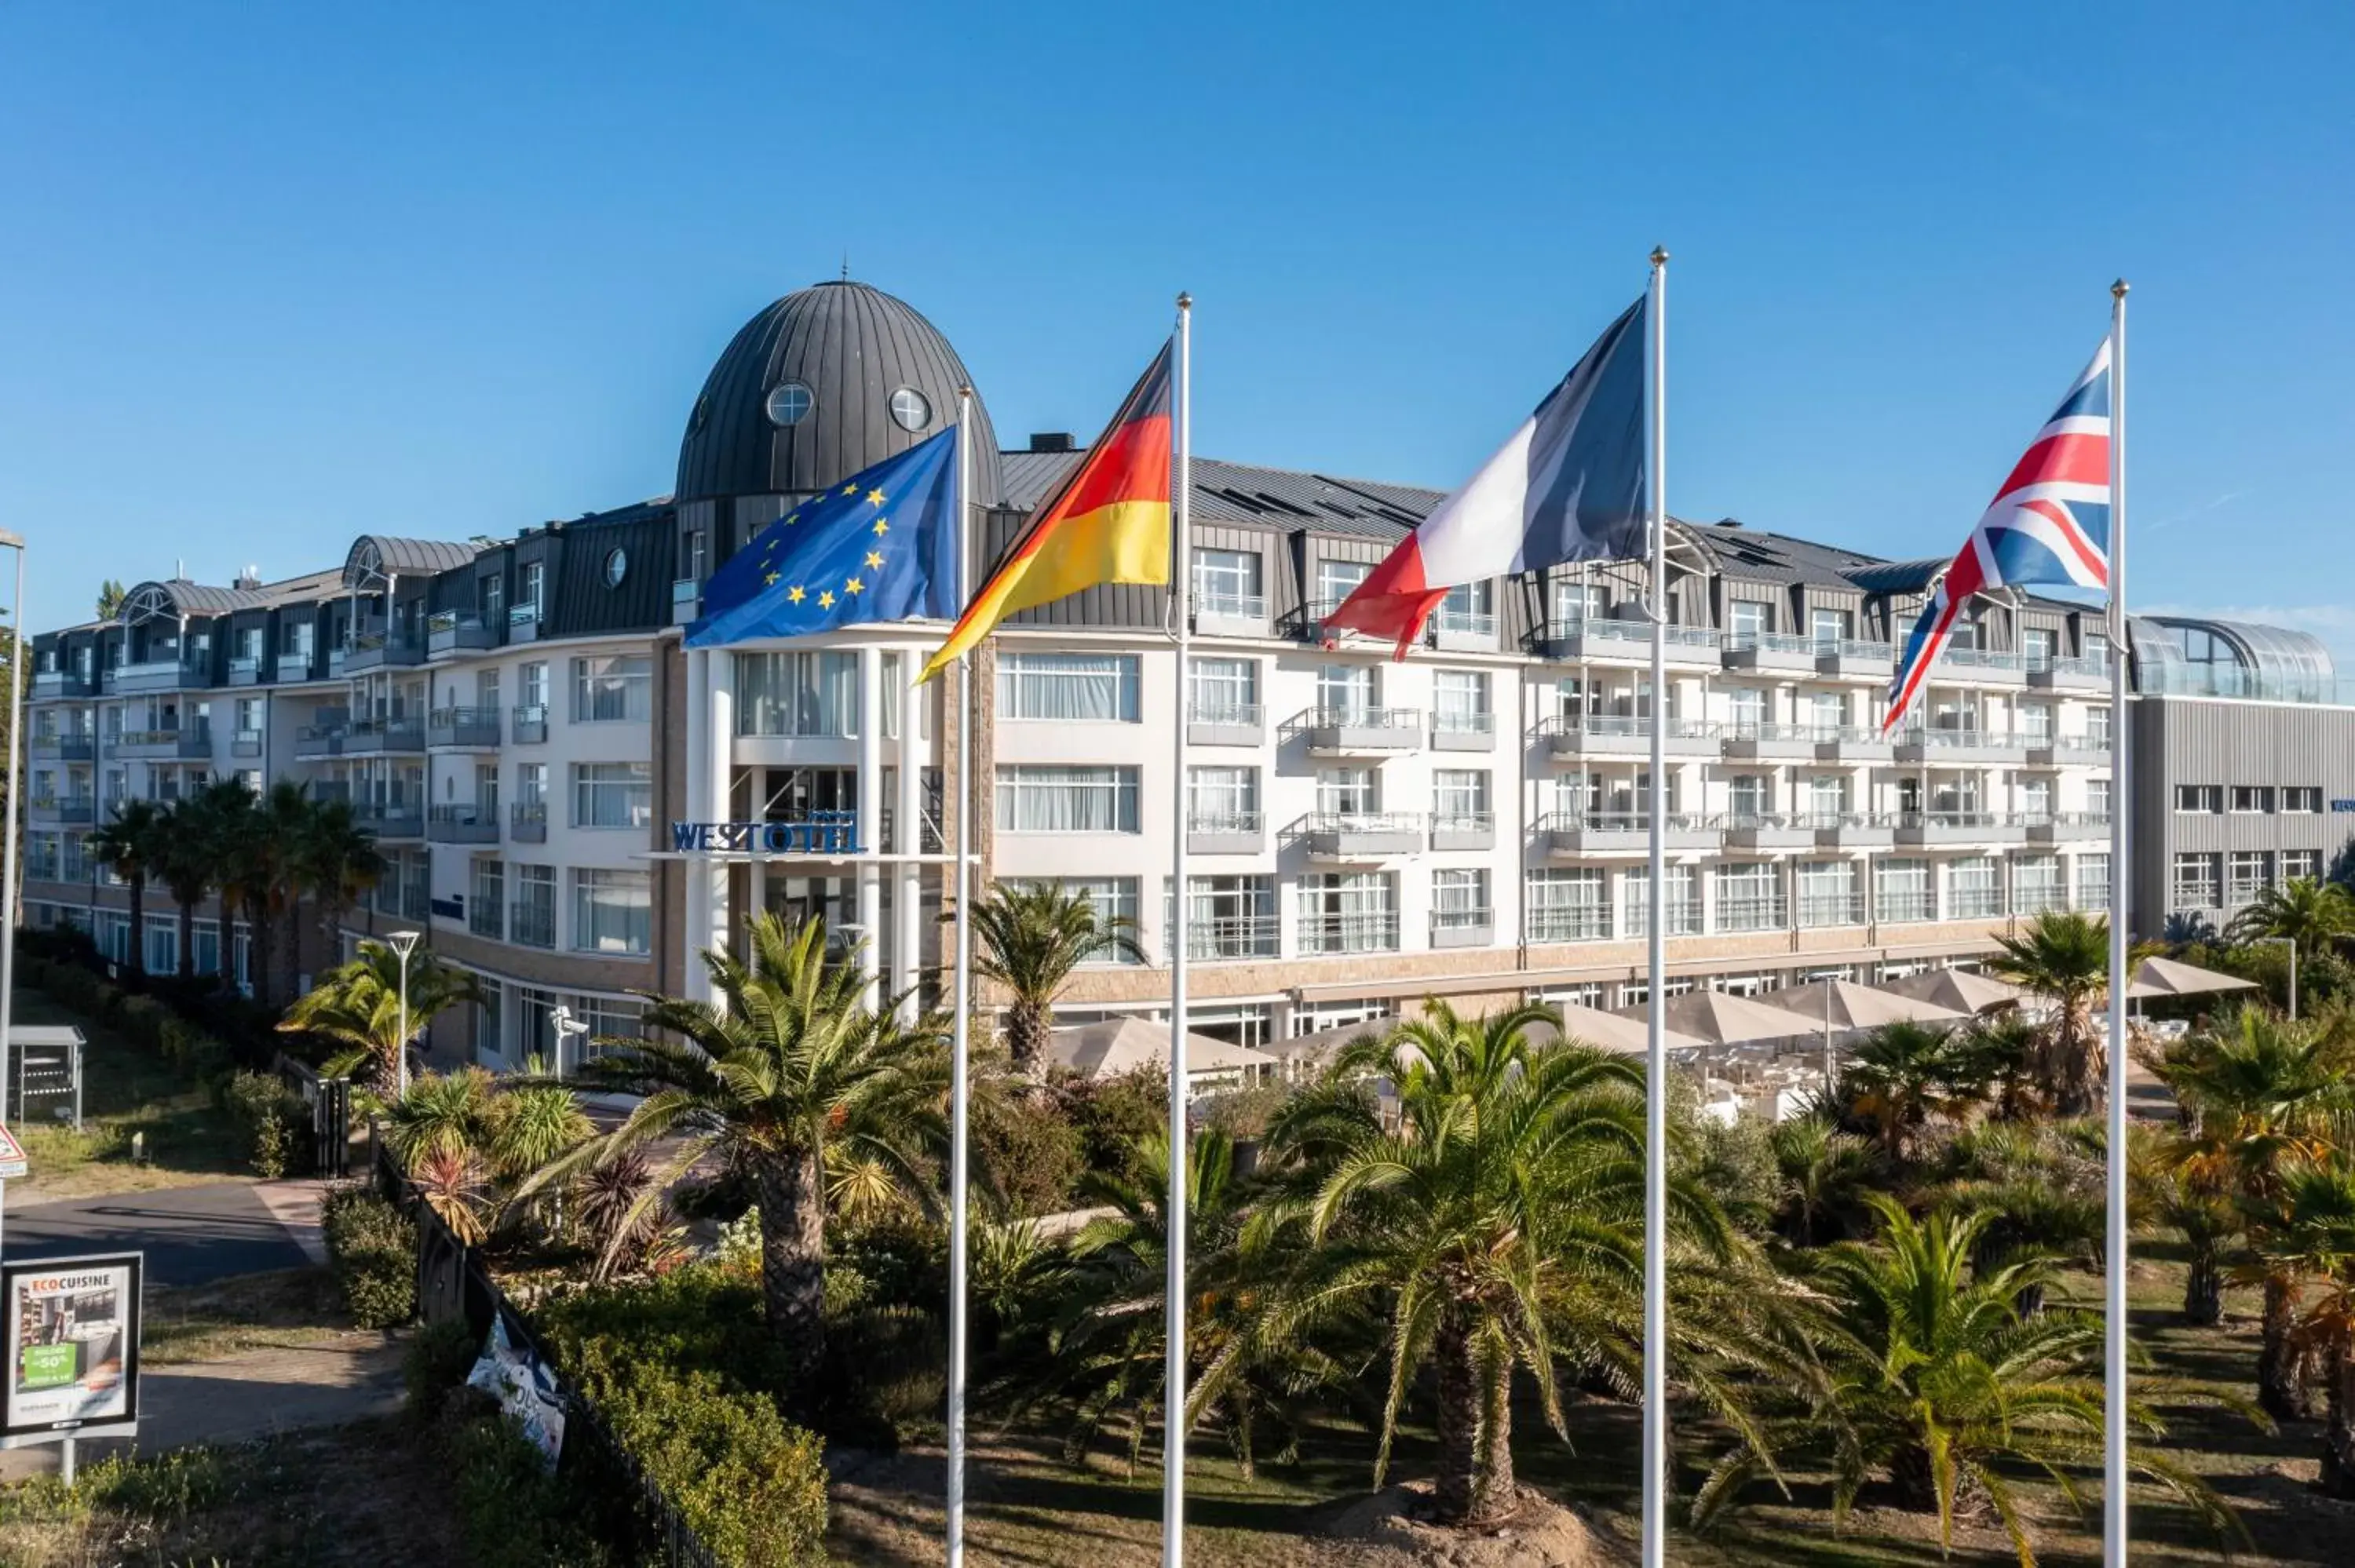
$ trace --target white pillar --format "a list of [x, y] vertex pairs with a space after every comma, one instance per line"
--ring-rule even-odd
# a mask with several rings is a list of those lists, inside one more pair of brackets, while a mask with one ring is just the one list
[[[730, 820], [732, 775], [734, 673], [733, 656], [724, 651], [713, 651], [708, 657], [706, 792], [703, 821], [722, 821]], [[726, 864], [716, 861], [705, 866], [700, 882], [709, 943], [714, 948], [727, 946], [729, 934], [728, 874]]]
[[858, 844], [865, 858], [858, 866], [858, 921], [861, 927], [860, 969], [867, 979], [866, 1004], [870, 1011], [880, 1005], [881, 866], [872, 857], [881, 851], [882, 790], [881, 785], [882, 726], [881, 649], [870, 644], [858, 650]]
[[[928, 763], [928, 748], [922, 734], [921, 715], [926, 691], [917, 683], [927, 656], [922, 649], [911, 646], [900, 651], [900, 672], [902, 682], [900, 713], [895, 820], [899, 827], [891, 849], [900, 854], [915, 854], [922, 852], [922, 777]], [[922, 868], [910, 862], [899, 867], [895, 901], [895, 969], [891, 981], [894, 991], [907, 997], [900, 1009], [903, 1020], [912, 1023], [918, 1008], [914, 993], [921, 973]]]
[[[680, 816], [689, 821], [704, 820], [709, 799], [710, 765], [709, 673], [711, 655], [708, 650], [687, 649], [684, 738], [686, 776]], [[710, 903], [705, 884], [706, 867], [700, 860], [683, 861], [683, 993], [693, 1000], [705, 1000], [709, 994], [708, 977], [698, 955], [710, 945]]]

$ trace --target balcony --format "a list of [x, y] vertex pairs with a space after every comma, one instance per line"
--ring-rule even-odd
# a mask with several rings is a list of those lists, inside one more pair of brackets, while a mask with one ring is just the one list
[[208, 726], [200, 725], [174, 729], [126, 730], [109, 738], [108, 756], [122, 759], [204, 759], [212, 757], [212, 743]]
[[423, 662], [424, 651], [422, 644], [413, 636], [394, 636], [382, 632], [362, 632], [349, 640], [344, 649], [341, 673], [347, 675], [357, 674], [373, 669], [418, 665]]
[[1815, 673], [1820, 647], [1814, 637], [1767, 632], [1736, 632], [1728, 634], [1722, 651], [1722, 666], [1726, 670]]
[[88, 763], [95, 760], [95, 737], [88, 733], [80, 734], [35, 736], [30, 742], [31, 754], [37, 758]]
[[1271, 634], [1271, 622], [1267, 602], [1263, 596], [1225, 592], [1204, 592], [1198, 588], [1188, 601], [1194, 632], [1205, 636], [1265, 638]]
[[425, 836], [423, 813], [415, 806], [403, 803], [371, 802], [360, 805], [355, 811], [355, 821], [359, 827], [383, 841], [420, 840]]
[[[1535, 732], [1547, 738], [1552, 755], [1559, 757], [1646, 758], [1650, 755], [1650, 718], [1642, 715], [1563, 715], [1541, 720]], [[1709, 721], [1671, 717], [1662, 743], [1665, 755], [1671, 757], [1709, 757], [1718, 754], [1720, 726]]]
[[1895, 813], [1836, 811], [1812, 812], [1803, 813], [1797, 820], [1814, 831], [1816, 847], [1828, 849], [1871, 849], [1891, 847], [1895, 842], [1896, 817]]
[[1901, 811], [1895, 825], [1896, 843], [1907, 846], [1971, 846], [2025, 842], [2026, 832], [2019, 818], [2009, 813], [1975, 810]]
[[1486, 811], [1434, 813], [1430, 825], [1432, 849], [1435, 851], [1487, 851], [1496, 846], [1496, 828], [1494, 813]]
[[[1572, 660], [1604, 659], [1634, 662], [1648, 661], [1653, 625], [1647, 620], [1584, 617], [1549, 621], [1532, 630], [1526, 641], [1529, 651], [1548, 659]], [[1672, 665], [1720, 667], [1722, 635], [1714, 629], [1669, 625], [1663, 629], [1667, 662]]]
[[509, 810], [508, 839], [517, 842], [545, 842], [547, 836], [547, 809], [544, 801], [526, 801], [514, 803]]
[[2112, 820], [2107, 811], [2065, 811], [2022, 814], [2027, 842], [2041, 844], [2107, 840], [2111, 836]]
[[2070, 906], [2065, 891], [2058, 883], [2040, 885], [2015, 886], [2010, 904], [2010, 913], [2020, 917], [2033, 917], [2040, 915], [2065, 910]]
[[[1550, 853], [1565, 856], [1640, 853], [1649, 848], [1649, 814], [1636, 811], [1555, 812], [1540, 819], [1536, 830], [1547, 839]], [[1669, 850], [1705, 851], [1718, 849], [1722, 832], [1719, 819], [1698, 814], [1672, 813], [1664, 818], [1664, 847]]]
[[1888, 763], [1894, 756], [1894, 742], [1874, 726], [1836, 726], [1819, 729], [1814, 755], [1817, 761], [1847, 764]]
[[517, 945], [544, 948], [554, 948], [554, 911], [552, 901], [519, 900], [508, 906], [508, 940]]
[[1296, 925], [1296, 948], [1302, 957], [1396, 951], [1399, 947], [1399, 917], [1393, 910], [1384, 912], [1304, 914]]
[[1796, 900], [1796, 926], [1803, 929], [1860, 926], [1866, 923], [1866, 904], [1862, 895], [1855, 893], [1830, 895], [1803, 893]]
[[437, 657], [456, 652], [495, 649], [499, 646], [500, 627], [485, 621], [481, 617], [453, 611], [441, 611], [428, 618], [426, 645], [429, 655]]
[[1379, 859], [1414, 853], [1422, 848], [1423, 829], [1421, 818], [1414, 813], [1352, 812], [1321, 812], [1301, 819], [1300, 833], [1311, 857], [1325, 860], [1356, 860]]
[[505, 906], [496, 896], [487, 899], [477, 896], [470, 901], [467, 906], [467, 923], [470, 935], [493, 940], [504, 940], [506, 935], [503, 924]]
[[294, 754], [298, 759], [320, 758], [342, 755], [346, 726], [342, 722], [304, 726], [298, 728], [295, 740]]
[[515, 744], [534, 744], [546, 742], [548, 738], [548, 709], [544, 704], [517, 705], [511, 712], [510, 738]]
[[1896, 763], [1941, 767], [2025, 762], [2026, 747], [2020, 737], [2000, 732], [1933, 727], [1902, 731], [1896, 738], [1893, 758]]
[[257, 730], [240, 730], [233, 733], [231, 747], [231, 756], [241, 758], [261, 758], [265, 750], [265, 737], [263, 732]]
[[1851, 640], [1826, 641], [1817, 643], [1815, 667], [1817, 675], [1835, 678], [1888, 680], [1895, 666], [1895, 649], [1889, 643]]
[[428, 817], [426, 836], [429, 842], [451, 843], [496, 843], [499, 838], [499, 827], [495, 806], [486, 810], [474, 803], [443, 803], [432, 806]]
[[1434, 949], [1491, 947], [1494, 939], [1494, 911], [1487, 908], [1434, 909], [1430, 916], [1430, 947]]
[[501, 739], [500, 714], [498, 708], [458, 706], [435, 709], [428, 715], [426, 742], [430, 748], [466, 747], [471, 748], [496, 748]]
[[1266, 840], [1263, 818], [1256, 811], [1245, 812], [1190, 812], [1188, 822], [1188, 851], [1195, 854], [1258, 854], [1265, 849]]
[[1960, 886], [1950, 888], [1946, 914], [1947, 919], [1986, 919], [2001, 917], [2006, 912], [2004, 894], [2000, 885]]
[[1422, 746], [1424, 721], [1419, 709], [1322, 708], [1306, 710], [1293, 721], [1292, 728], [1306, 736], [1310, 752], [1324, 755], [1361, 755], [1411, 752]]
[[1781, 930], [1788, 927], [1788, 910], [1785, 900], [1780, 894], [1732, 896], [1720, 895], [1717, 903], [1714, 929], [1721, 933], [1743, 933]]
[[2062, 691], [2100, 691], [2108, 689], [2111, 683], [2111, 665], [2108, 660], [2073, 657], [2048, 657], [2030, 661], [2026, 673], [2030, 689]]
[[1936, 897], [1932, 889], [1882, 889], [1876, 895], [1873, 903], [1873, 917], [1876, 922], [1883, 924], [1934, 921], [1937, 917]]
[[423, 723], [412, 716], [355, 719], [347, 726], [342, 740], [342, 754], [348, 756], [389, 753], [421, 752], [425, 749]]
[[1757, 850], [1814, 849], [1817, 845], [1817, 832], [1805, 814], [1736, 811], [1726, 819], [1726, 842], [1729, 848]]
[[1434, 650], [1451, 652], [1495, 652], [1497, 647], [1497, 620], [1493, 613], [1472, 611], [1452, 611], [1444, 605], [1432, 617], [1426, 630], [1426, 644]]
[[2051, 736], [2032, 735], [2021, 737], [2025, 749], [2025, 765], [2030, 768], [2045, 768], [2067, 766], [2107, 766], [2111, 760], [2111, 746], [2106, 738], [2079, 735]]
[[1263, 742], [1265, 732], [1264, 708], [1258, 705], [1193, 703], [1188, 708], [1188, 745], [1258, 747]]
[[28, 800], [28, 821], [35, 825], [91, 825], [96, 821], [96, 801], [91, 796], [36, 796]]
[[176, 658], [121, 664], [107, 673], [108, 689], [118, 695], [172, 691], [190, 687], [204, 687], [211, 684], [208, 671], [187, 667]]
[[1936, 660], [1934, 668], [1945, 681], [2019, 685], [2025, 683], [2028, 661], [2022, 653], [1949, 646]]
[[30, 697], [34, 702], [94, 696], [99, 694], [100, 683], [86, 673], [52, 671], [37, 673], [33, 676]]
[[[1667, 918], [1663, 935], [1670, 937], [1700, 936], [1703, 928], [1702, 904], [1697, 895], [1680, 898], [1672, 897], [1667, 904]], [[1627, 929], [1625, 935], [1630, 938], [1647, 937], [1649, 933], [1647, 909], [1639, 893], [1626, 906]]]
[[1612, 912], [1608, 904], [1599, 903], [1533, 907], [1529, 911], [1527, 938], [1532, 942], [1561, 942], [1610, 940], [1614, 936]]
[[1189, 920], [1187, 926], [1188, 955], [1190, 960], [1224, 961], [1249, 959], [1273, 959], [1279, 956], [1280, 926], [1274, 915], [1217, 917]]
[[542, 635], [540, 607], [535, 603], [513, 606], [507, 612], [506, 641], [509, 645], [537, 642]]
[[1737, 719], [1722, 732], [1722, 754], [1729, 760], [1769, 759], [1806, 760], [1817, 758], [1818, 747], [1827, 740], [1836, 738], [1838, 731], [1816, 726]]
[[230, 686], [251, 686], [262, 683], [262, 665], [260, 657], [237, 657], [229, 660], [227, 668], [227, 684]]
[[1432, 714], [1429, 744], [1433, 751], [1465, 752], [1491, 752], [1495, 747], [1495, 719], [1492, 713], [1441, 712]]
[[700, 616], [700, 581], [693, 577], [674, 579], [671, 597], [671, 624], [687, 626]]

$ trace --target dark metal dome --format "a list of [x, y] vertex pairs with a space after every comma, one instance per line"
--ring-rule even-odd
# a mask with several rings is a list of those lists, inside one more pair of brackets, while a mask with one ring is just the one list
[[[868, 285], [846, 280], [821, 283], [776, 300], [744, 325], [717, 361], [689, 417], [680, 452], [675, 494], [679, 502], [727, 496], [804, 493], [824, 489], [947, 429], [956, 418], [958, 387], [969, 379], [954, 349], [932, 324], [907, 303]], [[974, 498], [989, 504], [999, 495], [996, 445], [986, 412], [975, 393]]]

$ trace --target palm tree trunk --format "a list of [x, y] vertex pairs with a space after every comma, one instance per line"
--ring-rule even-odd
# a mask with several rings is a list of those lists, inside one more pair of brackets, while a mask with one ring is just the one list
[[2355, 1358], [2342, 1335], [2327, 1354], [2327, 1423], [2319, 1483], [2325, 1494], [2338, 1498], [2355, 1497]]
[[2258, 1380], [2258, 1394], [2261, 1409], [2277, 1420], [2309, 1420], [2313, 1414], [2311, 1393], [2303, 1375], [2302, 1359], [2291, 1335], [2296, 1308], [2294, 1280], [2285, 1275], [2270, 1275], [2264, 1280], [2263, 1335]]
[[1043, 1063], [1049, 1043], [1048, 1011], [1037, 1002], [1017, 997], [1006, 1010], [1006, 1033], [1013, 1072], [1027, 1076], [1035, 1075]]
[[134, 989], [143, 989], [145, 976], [144, 959], [144, 876], [135, 874], [128, 878], [129, 962], [124, 966], [127, 979]]
[[1489, 1522], [1510, 1516], [1517, 1508], [1517, 1485], [1511, 1449], [1510, 1389], [1512, 1357], [1502, 1346], [1492, 1344], [1479, 1358], [1483, 1406], [1477, 1450], [1477, 1474], [1471, 1523]]
[[763, 1157], [755, 1167], [763, 1249], [762, 1283], [767, 1327], [783, 1353], [789, 1375], [788, 1399], [805, 1411], [814, 1404], [826, 1351], [823, 1301], [826, 1271], [824, 1196], [819, 1160], [815, 1151], [805, 1150]]
[[248, 896], [247, 914], [249, 927], [248, 977], [253, 1000], [265, 1004], [271, 1001], [268, 957], [271, 935], [266, 898], [262, 896]]
[[284, 956], [283, 971], [289, 1000], [293, 998], [300, 969], [300, 943], [301, 925], [298, 898], [290, 896], [286, 908], [283, 932]]
[[2222, 1314], [2223, 1279], [2214, 1244], [2201, 1241], [2192, 1245], [2185, 1285], [2183, 1314], [2187, 1323], [2199, 1326], [2213, 1326], [2221, 1321]]
[[1482, 1393], [1475, 1352], [1468, 1329], [1457, 1308], [1444, 1310], [1434, 1336], [1433, 1353], [1437, 1362], [1437, 1409], [1438, 1466], [1434, 1492], [1435, 1515], [1442, 1523], [1461, 1523], [1472, 1519], [1477, 1505]]
[[180, 917], [178, 938], [178, 978], [182, 982], [192, 984], [195, 978], [194, 938], [193, 928], [197, 901], [191, 899], [179, 902]]

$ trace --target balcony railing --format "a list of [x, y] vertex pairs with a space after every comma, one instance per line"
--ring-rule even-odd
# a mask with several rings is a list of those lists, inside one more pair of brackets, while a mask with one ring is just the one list
[[1495, 719], [1493, 713], [1454, 710], [1435, 710], [1431, 716], [1431, 744], [1434, 750], [1491, 750], [1494, 745]]
[[454, 706], [434, 709], [428, 715], [427, 739], [429, 747], [492, 747], [500, 744], [500, 711], [496, 707]]
[[547, 835], [547, 804], [543, 801], [517, 801], [510, 807], [508, 838], [519, 842], [544, 842]]
[[346, 753], [422, 751], [425, 747], [424, 725], [415, 716], [355, 718], [346, 727], [341, 749]]
[[1716, 928], [1721, 932], [1732, 933], [1785, 929], [1788, 921], [1786, 904], [1781, 895], [1774, 894], [1719, 898], [1716, 910]]
[[372, 802], [359, 806], [354, 814], [357, 824], [378, 838], [387, 840], [417, 839], [424, 837], [424, 816], [418, 807], [399, 802]]
[[468, 929], [472, 935], [496, 940], [504, 939], [505, 934], [503, 924], [504, 905], [495, 897], [488, 899], [476, 898], [470, 903], [468, 912]]
[[552, 903], [534, 900], [517, 900], [509, 905], [508, 940], [517, 945], [545, 948], [554, 948], [554, 911]]
[[1188, 839], [1190, 851], [1204, 853], [1256, 853], [1265, 847], [1264, 819], [1258, 810], [1189, 810], [1188, 817]]
[[90, 762], [95, 760], [95, 736], [87, 733], [36, 736], [31, 742], [33, 756], [66, 761]]
[[2068, 908], [2067, 891], [2058, 881], [2042, 885], [2016, 886], [2011, 898], [2011, 914], [2021, 916], [2030, 916]]
[[1539, 942], [1607, 940], [1613, 937], [1612, 913], [1608, 903], [1532, 907], [1529, 913], [1529, 940]]
[[1951, 918], [1990, 918], [2005, 914], [2005, 901], [2001, 886], [1956, 887], [1949, 889], [1948, 914]]
[[1187, 712], [1188, 744], [1258, 746], [1265, 736], [1264, 708], [1260, 705], [1220, 702], [1189, 702]]
[[481, 650], [498, 647], [501, 628], [477, 616], [445, 610], [434, 614], [427, 620], [427, 646], [430, 652], [436, 654], [463, 650]]
[[1399, 917], [1395, 911], [1309, 914], [1301, 916], [1296, 927], [1297, 948], [1304, 956], [1394, 951], [1399, 948]]
[[1216, 623], [1232, 623], [1264, 631], [1270, 619], [1265, 596], [1221, 590], [1206, 590], [1197, 584], [1190, 598], [1190, 608], [1198, 629], [1204, 629], [1203, 622], [1214, 623], [1209, 630], [1218, 630]]
[[1759, 651], [1812, 656], [1819, 651], [1820, 645], [1813, 636], [1765, 631], [1736, 631], [1725, 633], [1723, 647], [1730, 651]]
[[258, 730], [240, 730], [233, 733], [231, 747], [232, 756], [240, 758], [258, 758], [264, 754], [265, 745], [264, 732]]
[[1495, 920], [1493, 908], [1482, 907], [1435, 908], [1430, 914], [1430, 947], [1439, 948], [1487, 946], [1493, 938]]
[[[1703, 925], [1702, 906], [1698, 896], [1668, 900], [1664, 934], [1668, 936], [1689, 936], [1700, 934]], [[1647, 907], [1640, 898], [1630, 899], [1625, 911], [1628, 923], [1627, 936], [1631, 938], [1649, 936]]]
[[1860, 925], [1865, 923], [1865, 900], [1860, 894], [1810, 894], [1802, 892], [1796, 903], [1798, 927], [1805, 928]]
[[1312, 750], [1411, 750], [1421, 743], [1424, 721], [1421, 710], [1406, 708], [1313, 707], [1295, 718], [1293, 727], [1306, 733]]
[[29, 800], [29, 809], [33, 816], [65, 824], [92, 824], [96, 819], [96, 801], [91, 796], [36, 796]]
[[339, 722], [299, 726], [296, 736], [295, 753], [298, 759], [333, 756], [341, 754], [346, 726]]
[[517, 744], [544, 743], [548, 738], [548, 707], [541, 704], [516, 705], [511, 714], [511, 740]]
[[461, 843], [496, 842], [500, 835], [496, 806], [486, 808], [472, 802], [436, 803], [429, 810], [427, 835], [430, 842]]
[[2025, 656], [2017, 652], [1969, 648], [1957, 648], [1950, 645], [1938, 657], [1936, 663], [1966, 668], [2023, 673], [2028, 667]]
[[1197, 918], [1187, 922], [1188, 951], [1189, 959], [1200, 960], [1271, 959], [1279, 956], [1279, 920], [1274, 915]]
[[1431, 617], [1426, 632], [1427, 641], [1435, 648], [1494, 648], [1497, 640], [1497, 621], [1494, 613], [1473, 610], [1452, 610], [1443, 604]]
[[[1599, 650], [1614, 657], [1633, 658], [1637, 651], [1649, 645], [1653, 626], [1646, 620], [1593, 617], [1575, 617], [1550, 620], [1531, 631], [1527, 641], [1540, 651], [1557, 657], [1597, 651], [1593, 644], [1604, 645]], [[1670, 625], [1663, 628], [1663, 641], [1672, 656], [1690, 660], [1698, 651], [1714, 656], [1722, 645], [1722, 634], [1715, 629]]]
[[1935, 892], [1925, 889], [1882, 889], [1875, 894], [1873, 906], [1875, 921], [1882, 923], [1919, 922], [1934, 920], [1937, 916]]

